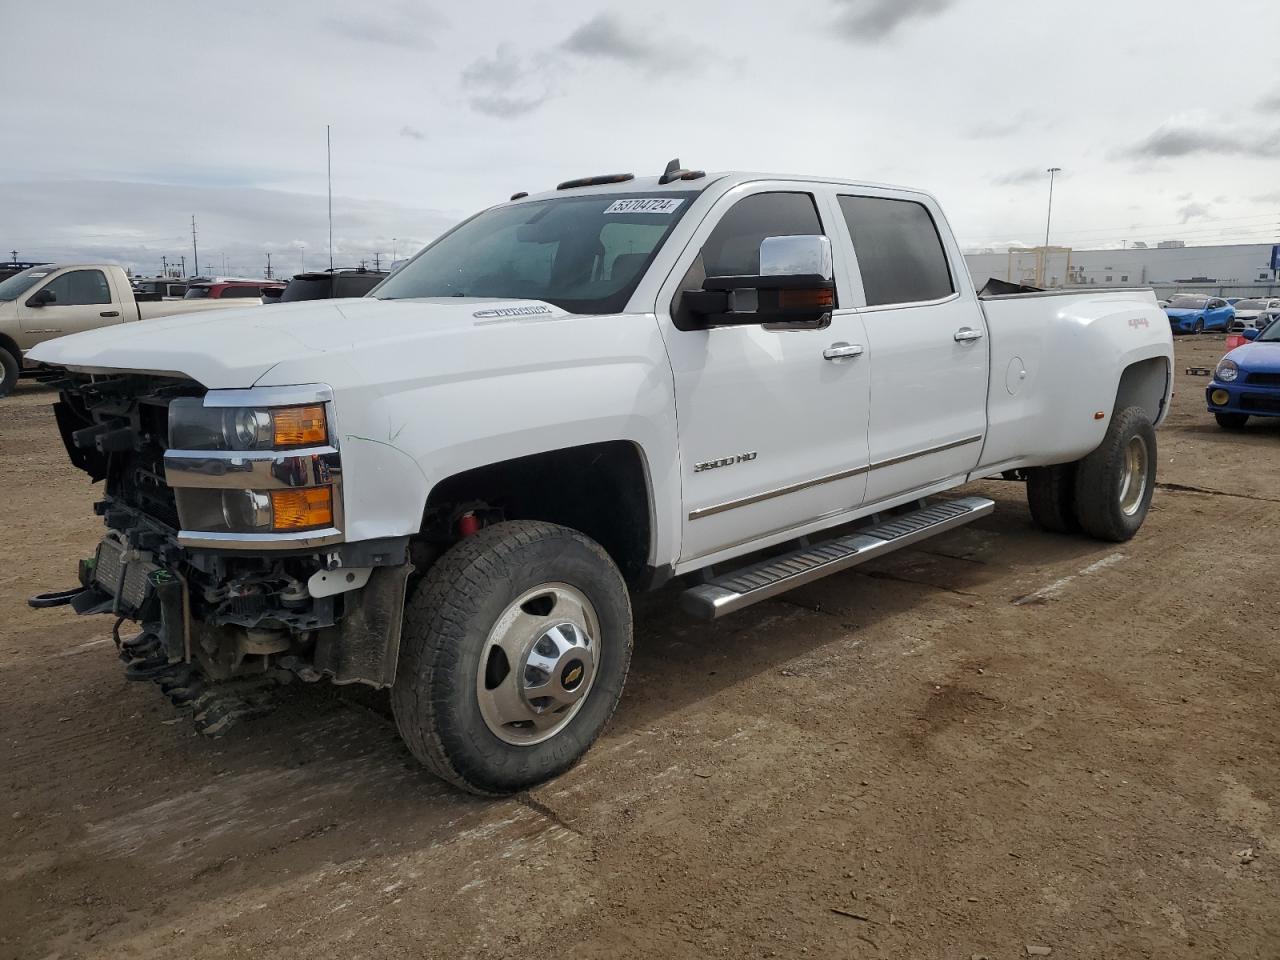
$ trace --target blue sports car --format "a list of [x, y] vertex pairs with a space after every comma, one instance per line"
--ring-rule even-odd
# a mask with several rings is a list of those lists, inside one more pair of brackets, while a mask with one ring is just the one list
[[1280, 417], [1280, 323], [1273, 323], [1265, 331], [1246, 330], [1243, 335], [1250, 341], [1226, 354], [1219, 363], [1206, 390], [1208, 408], [1215, 416], [1219, 425], [1225, 429], [1243, 428], [1250, 416]]
[[1227, 330], [1234, 317], [1234, 308], [1222, 298], [1211, 298], [1201, 295], [1183, 295], [1173, 296], [1164, 310], [1169, 318], [1173, 333], [1199, 333], [1209, 330]]

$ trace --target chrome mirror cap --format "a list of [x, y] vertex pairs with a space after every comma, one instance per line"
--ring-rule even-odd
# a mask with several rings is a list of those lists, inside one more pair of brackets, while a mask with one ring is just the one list
[[833, 265], [830, 240], [824, 235], [797, 235], [795, 236], [767, 237], [760, 243], [760, 276], [821, 276], [825, 281], [833, 278]]

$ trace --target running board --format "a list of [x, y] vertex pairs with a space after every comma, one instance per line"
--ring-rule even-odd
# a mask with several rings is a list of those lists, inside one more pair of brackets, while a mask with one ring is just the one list
[[981, 497], [965, 497], [935, 503], [912, 512], [898, 515], [871, 527], [758, 562], [685, 591], [681, 597], [681, 605], [687, 612], [705, 619], [715, 619], [804, 584], [897, 550], [968, 523], [993, 512], [995, 502]]

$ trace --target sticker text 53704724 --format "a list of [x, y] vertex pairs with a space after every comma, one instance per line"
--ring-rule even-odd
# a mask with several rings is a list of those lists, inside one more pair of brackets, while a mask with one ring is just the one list
[[664, 215], [673, 213], [684, 201], [679, 198], [633, 198], [617, 200], [604, 210], [606, 214], [642, 213], [647, 214], [660, 214]]

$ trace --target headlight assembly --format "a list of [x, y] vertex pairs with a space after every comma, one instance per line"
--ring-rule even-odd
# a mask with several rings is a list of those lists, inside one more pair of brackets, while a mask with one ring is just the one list
[[243, 451], [285, 449], [328, 445], [329, 436], [324, 404], [313, 404], [279, 407], [206, 407], [199, 398], [178, 398], [169, 404], [169, 448], [179, 450], [220, 450]]
[[1219, 362], [1215, 372], [1215, 379], [1221, 382], [1232, 382], [1236, 381], [1239, 375], [1239, 370], [1238, 365], [1233, 361], [1225, 358]]

